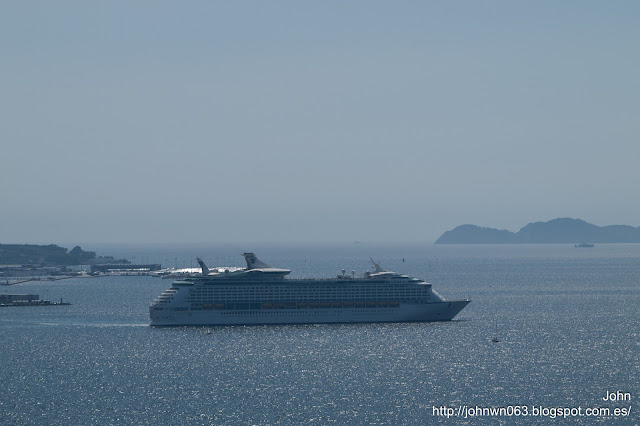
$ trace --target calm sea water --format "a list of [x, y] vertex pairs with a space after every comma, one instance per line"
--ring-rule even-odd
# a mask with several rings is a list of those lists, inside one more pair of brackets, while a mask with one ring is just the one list
[[[640, 388], [640, 245], [599, 245], [590, 250], [557, 245], [515, 246], [456, 246], [347, 244], [314, 246], [288, 245], [250, 247], [266, 263], [293, 269], [294, 277], [333, 276], [343, 269], [365, 272], [370, 255], [389, 269], [427, 279], [446, 298], [470, 297], [473, 301], [454, 321], [442, 323], [218, 327], [208, 335], [200, 328], [153, 328], [148, 326], [148, 304], [171, 283], [164, 279], [137, 276], [79, 279], [1, 287], [1, 292], [38, 293], [44, 298], [69, 300], [72, 306], [0, 308], [0, 424], [412, 424], [440, 422], [501, 424], [556, 422], [548, 408], [586, 408], [632, 408], [630, 417], [572, 417], [574, 423], [638, 424]], [[199, 254], [210, 264], [242, 265], [244, 247], [203, 245], [195, 247], [127, 246], [98, 247], [99, 253], [138, 258], [134, 260], [188, 267]], [[439, 416], [439, 408], [524, 406], [547, 408], [547, 417], [486, 416], [466, 419]], [[602, 401], [607, 391], [629, 393], [631, 401]], [[490, 342], [497, 335], [500, 343]]]

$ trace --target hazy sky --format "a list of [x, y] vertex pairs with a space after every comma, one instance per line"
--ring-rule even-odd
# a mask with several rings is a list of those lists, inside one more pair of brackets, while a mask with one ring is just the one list
[[0, 219], [0, 243], [122, 242], [361, 241], [434, 241], [443, 232], [465, 222], [515, 231], [530, 222], [562, 217], [580, 218], [599, 225], [617, 224], [640, 225], [640, 1], [422, 1], [418, 2], [258, 1], [15, 1], [0, 2]]

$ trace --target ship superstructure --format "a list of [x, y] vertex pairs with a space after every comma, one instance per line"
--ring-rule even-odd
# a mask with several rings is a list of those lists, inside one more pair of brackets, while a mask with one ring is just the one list
[[188, 277], [174, 281], [170, 287], [154, 300], [150, 307], [151, 326], [203, 325], [299, 324], [308, 323], [408, 322], [452, 320], [471, 300], [445, 300], [433, 290], [431, 284], [419, 279], [385, 270], [373, 260], [374, 272], [366, 272], [362, 278], [356, 278], [354, 271], [350, 276], [345, 270], [334, 279], [297, 279], [285, 278], [291, 271], [287, 269], [274, 268], [261, 261], [252, 253], [244, 253], [247, 268], [233, 270], [227, 269], [210, 271], [200, 259], [201, 275]]

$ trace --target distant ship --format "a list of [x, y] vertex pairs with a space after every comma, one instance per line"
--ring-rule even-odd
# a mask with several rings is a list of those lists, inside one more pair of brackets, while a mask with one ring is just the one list
[[44, 300], [40, 299], [39, 295], [35, 294], [0, 294], [0, 307], [41, 306], [67, 306], [72, 304], [63, 301], [61, 297], [60, 302], [52, 302], [48, 300]]
[[590, 248], [594, 247], [594, 244], [592, 243], [587, 243], [583, 242], [574, 245], [575, 248]]
[[247, 268], [233, 270], [229, 269], [210, 271], [202, 261], [198, 259], [202, 272], [199, 276], [188, 276], [173, 282], [171, 286], [153, 301], [150, 308], [151, 326], [293, 324], [449, 321], [453, 319], [471, 300], [445, 300], [432, 289], [432, 285], [422, 280], [386, 270], [372, 260], [374, 272], [366, 272], [363, 278], [356, 278], [354, 270], [349, 276], [344, 269], [335, 279], [293, 279], [285, 278], [292, 270], [274, 268], [261, 261], [252, 253], [244, 253]]

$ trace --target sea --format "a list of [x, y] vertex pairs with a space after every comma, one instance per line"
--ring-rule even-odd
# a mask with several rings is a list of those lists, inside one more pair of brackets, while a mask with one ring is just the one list
[[135, 275], [34, 282], [0, 287], [0, 292], [37, 294], [52, 301], [67, 300], [71, 306], [0, 307], [0, 425], [74, 425], [345, 424], [638, 424], [640, 408], [640, 244], [598, 244], [592, 248], [575, 248], [571, 245], [441, 245], [410, 243], [262, 244], [249, 245], [99, 245], [82, 248], [135, 261], [182, 267], [196, 266], [195, 256], [201, 256], [209, 266], [243, 266], [242, 252], [251, 251], [271, 266], [293, 269], [293, 277], [332, 277], [344, 271], [360, 273], [371, 269], [370, 256], [387, 269], [425, 279], [445, 298], [469, 298], [473, 301], [451, 322], [248, 326], [155, 328], [149, 325], [148, 306], [171, 282], [165, 279]]

